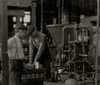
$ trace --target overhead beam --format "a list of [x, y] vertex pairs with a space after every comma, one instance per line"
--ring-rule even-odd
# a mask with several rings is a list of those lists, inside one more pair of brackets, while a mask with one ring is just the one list
[[8, 15], [17, 16], [24, 16], [25, 14], [25, 10], [8, 10]]
[[7, 6], [11, 6], [20, 7], [26, 7], [31, 6], [31, 0], [7, 0]]

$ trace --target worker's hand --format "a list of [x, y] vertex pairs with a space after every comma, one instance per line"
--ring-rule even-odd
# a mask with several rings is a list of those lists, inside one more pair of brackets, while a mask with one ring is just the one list
[[38, 61], [36, 60], [34, 60], [33, 65], [36, 65], [34, 64]]
[[35, 64], [37, 61], [37, 56], [36, 56], [33, 63]]
[[33, 62], [31, 66], [32, 66], [33, 69], [35, 66], [35, 64]]
[[36, 61], [37, 63], [37, 59], [35, 58], [33, 63], [31, 63], [31, 67], [34, 68], [35, 66]]
[[39, 69], [40, 67], [39, 61], [38, 63], [37, 61], [33, 63], [35, 64], [34, 65], [35, 69]]
[[31, 68], [32, 64], [31, 63], [27, 63], [26, 66], [30, 66]]
[[24, 68], [31, 70], [32, 68], [32, 64], [28, 63], [26, 64], [24, 64]]

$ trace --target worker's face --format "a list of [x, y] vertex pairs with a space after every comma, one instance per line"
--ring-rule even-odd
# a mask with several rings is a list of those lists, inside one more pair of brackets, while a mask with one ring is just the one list
[[20, 38], [25, 38], [27, 35], [27, 30], [20, 30], [19, 32]]
[[33, 38], [37, 37], [37, 32], [34, 31], [31, 35]]

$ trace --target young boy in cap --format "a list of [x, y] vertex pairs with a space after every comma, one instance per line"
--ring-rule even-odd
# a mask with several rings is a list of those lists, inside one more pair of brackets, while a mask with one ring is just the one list
[[39, 64], [41, 64], [44, 69], [45, 67], [45, 80], [47, 80], [51, 78], [51, 72], [50, 74], [51, 68], [50, 67], [51, 57], [47, 44], [46, 39], [46, 35], [43, 33], [39, 31], [35, 30], [34, 26], [31, 25], [28, 27], [27, 34], [29, 37], [29, 63], [33, 65], [37, 62], [39, 62]]
[[23, 25], [19, 24], [21, 25], [17, 25], [15, 29], [15, 35], [9, 39], [8, 40], [8, 49], [9, 63], [9, 85], [21, 85], [21, 75], [23, 67], [23, 60], [25, 56], [24, 55], [23, 46], [22, 45], [22, 41], [21, 41], [26, 35], [27, 28]]

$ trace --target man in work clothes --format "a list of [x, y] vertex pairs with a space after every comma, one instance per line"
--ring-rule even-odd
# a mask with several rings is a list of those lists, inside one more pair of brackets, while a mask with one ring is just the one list
[[9, 84], [12, 85], [21, 85], [21, 77], [23, 66], [23, 60], [25, 56], [24, 57], [24, 53], [22, 43], [22, 39], [25, 37], [27, 29], [24, 25], [18, 25], [17, 27], [16, 25], [15, 31], [15, 35], [9, 39], [8, 40], [8, 49], [9, 63]]

